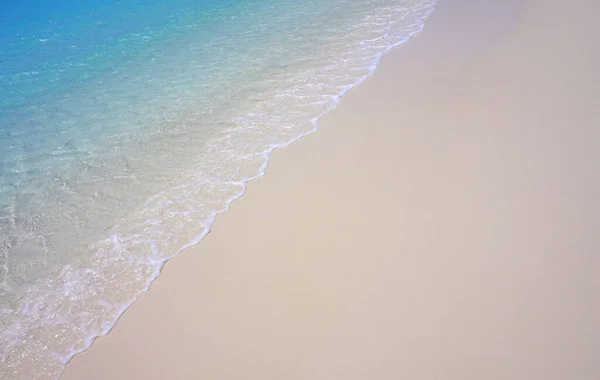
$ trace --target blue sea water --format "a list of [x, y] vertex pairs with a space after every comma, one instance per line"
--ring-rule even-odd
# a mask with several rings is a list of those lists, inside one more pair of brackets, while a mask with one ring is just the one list
[[246, 182], [264, 173], [271, 152], [315, 130], [319, 118], [333, 108], [345, 93], [370, 75], [383, 54], [420, 31], [436, 0], [132, 0], [74, 1], [23, 0], [0, 3], [0, 343], [0, 379], [57, 378], [73, 356], [89, 347], [95, 337], [108, 333], [120, 315], [159, 274], [164, 262], [188, 246], [198, 243], [208, 232], [215, 216], [244, 192]]

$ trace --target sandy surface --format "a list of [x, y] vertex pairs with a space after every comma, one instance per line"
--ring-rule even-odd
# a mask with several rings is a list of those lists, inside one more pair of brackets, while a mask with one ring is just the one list
[[63, 379], [501, 379], [600, 379], [600, 76], [599, 32], [600, 6], [598, 1], [518, 0], [442, 0], [423, 33], [385, 57], [375, 76], [347, 95], [340, 107], [321, 121], [321, 130], [276, 153], [266, 176], [250, 184], [247, 194], [217, 220], [212, 233], [200, 244], [168, 263], [161, 277], [122, 318], [109, 336], [98, 339], [90, 350], [72, 360]]

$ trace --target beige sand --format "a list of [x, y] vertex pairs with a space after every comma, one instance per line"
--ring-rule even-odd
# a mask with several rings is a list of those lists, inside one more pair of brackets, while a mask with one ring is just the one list
[[63, 379], [518, 379], [600, 379], [600, 122], [599, 31], [600, 1], [518, 0], [442, 0], [423, 33], [385, 58], [373, 77], [346, 96], [339, 108], [322, 120], [320, 131], [275, 154], [267, 175], [251, 184], [246, 195], [217, 220], [212, 233], [201, 244], [168, 263], [159, 281], [125, 314], [108, 337], [98, 339], [88, 352], [72, 360]]

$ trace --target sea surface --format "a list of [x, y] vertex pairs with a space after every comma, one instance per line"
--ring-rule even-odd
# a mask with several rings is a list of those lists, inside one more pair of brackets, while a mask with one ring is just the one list
[[209, 231], [214, 218], [245, 192], [245, 183], [265, 173], [271, 151], [291, 143], [317, 128], [318, 119], [335, 107], [345, 93], [371, 75], [383, 54], [422, 30], [425, 19], [433, 10], [435, 0], [68, 0], [15, 0], [0, 3], [0, 379], [56, 379], [71, 358], [89, 347], [95, 338], [108, 333], [119, 317], [159, 274], [164, 262], [191, 245], [197, 244]]

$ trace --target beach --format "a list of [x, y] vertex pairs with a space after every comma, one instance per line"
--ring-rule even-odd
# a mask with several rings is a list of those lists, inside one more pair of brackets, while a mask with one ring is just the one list
[[598, 379], [600, 348], [600, 170], [600, 137], [598, 100], [600, 56], [597, 40], [600, 5], [590, 0], [577, 0], [566, 5], [556, 0], [503, 1], [440, 0], [421, 34], [386, 55], [371, 78], [349, 92], [335, 109], [319, 121], [319, 130], [274, 153], [265, 175], [249, 183], [246, 194], [218, 217], [206, 239], [167, 262], [160, 276], [121, 317], [114, 329], [69, 363], [60, 379]]

